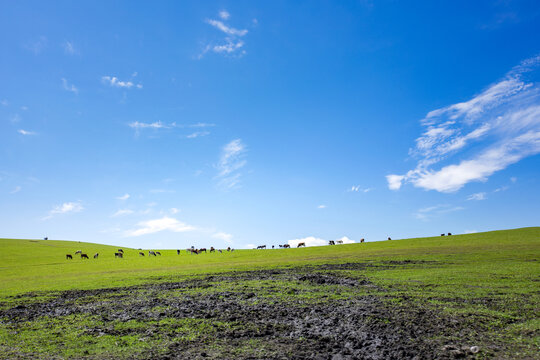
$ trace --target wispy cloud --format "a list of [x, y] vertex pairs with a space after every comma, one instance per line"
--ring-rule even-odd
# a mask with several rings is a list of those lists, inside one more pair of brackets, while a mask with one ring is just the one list
[[159, 121], [151, 123], [147, 123], [135, 121], [129, 124], [130, 127], [138, 130], [139, 129], [164, 129], [169, 128], [171, 127]]
[[327, 206], [323, 204], [319, 205], [318, 204], [317, 209], [325, 209]]
[[468, 200], [474, 200], [478, 201], [487, 199], [486, 193], [485, 192], [481, 192], [479, 193], [475, 193], [470, 195], [467, 199]]
[[210, 134], [210, 132], [206, 131], [201, 131], [199, 132], [195, 132], [185, 136], [187, 137], [185, 138], [191, 139], [199, 137], [206, 136]]
[[74, 42], [66, 41], [62, 43], [62, 46], [64, 49], [65, 54], [71, 55], [75, 55], [79, 53], [78, 52], [75, 47], [73, 43]]
[[353, 186], [347, 191], [354, 192], [361, 192], [365, 193], [369, 192], [373, 190], [373, 188], [363, 188], [359, 185], [355, 185], [357, 186]]
[[[387, 175], [388, 187], [393, 190], [399, 189], [403, 183], [411, 183], [415, 186], [428, 190], [435, 190], [441, 192], [455, 192], [471, 181], [486, 181], [493, 174], [526, 157], [540, 153], [540, 83], [527, 79], [539, 75], [540, 56], [525, 60], [514, 68], [501, 80], [467, 101], [431, 111], [421, 122], [426, 129], [416, 141], [416, 147], [410, 150], [410, 155], [420, 158], [417, 166], [403, 175]], [[443, 167], [436, 168], [442, 161]]]
[[112, 217], [119, 217], [132, 214], [134, 213], [134, 211], [129, 209], [119, 209], [119, 210], [115, 212], [115, 213], [110, 216]]
[[243, 56], [246, 52], [243, 48], [245, 43], [241, 38], [245, 36], [249, 31], [246, 29], [236, 29], [222, 22], [229, 19], [230, 15], [227, 11], [223, 10], [218, 13], [221, 20], [211, 19], [206, 19], [205, 22], [225, 34], [224, 40], [217, 44], [209, 44], [205, 45], [203, 50], [198, 57], [200, 60], [207, 52], [211, 51], [215, 53], [229, 55]]
[[240, 182], [241, 173], [239, 171], [247, 163], [245, 159], [246, 148], [240, 139], [235, 139], [227, 144], [223, 147], [218, 165], [217, 164], [219, 182], [220, 186], [230, 189], [237, 187]]
[[40, 54], [47, 46], [48, 42], [47, 38], [44, 36], [40, 36], [37, 40], [31, 41], [24, 45], [25, 46], [23, 47], [32, 52], [36, 55]]
[[43, 220], [49, 219], [58, 214], [74, 213], [82, 211], [84, 208], [80, 202], [67, 202], [60, 205], [53, 207], [53, 209], [49, 211], [48, 215], [43, 218]]
[[462, 210], [466, 208], [459, 206], [453, 206], [446, 204], [437, 205], [423, 208], [422, 208], [417, 211], [414, 215], [417, 219], [427, 221], [434, 217], [438, 217], [444, 214]]
[[139, 222], [136, 229], [130, 230], [125, 232], [125, 236], [133, 237], [150, 234], [163, 231], [182, 232], [186, 232], [195, 230], [196, 228], [190, 225], [184, 223], [174, 218], [165, 216], [162, 218]]
[[22, 188], [21, 186], [16, 186], [10, 193], [10, 194], [14, 194], [19, 192], [23, 189]]
[[121, 196], [115, 198], [117, 199], [120, 200], [126, 200], [130, 198], [130, 194], [127, 193]]
[[21, 129], [20, 128], [17, 132], [23, 135], [27, 136], [32, 135], [36, 135], [36, 132], [28, 131]]
[[232, 241], [233, 235], [228, 233], [222, 232], [217, 232], [212, 235], [212, 238], [220, 239], [228, 243], [232, 243]]
[[71, 86], [65, 78], [60, 79], [62, 80], [63, 88], [67, 91], [74, 92], [72, 93], [78, 94], [78, 90], [72, 83]]
[[170, 208], [170, 210], [169, 210], [171, 214], [175, 214], [179, 212], [180, 210], [176, 208]]
[[136, 84], [131, 81], [122, 81], [117, 78], [118, 77], [112, 76], [102, 76], [101, 80], [102, 80], [103, 83], [108, 85], [112, 87], [124, 88], [129, 89], [133, 87], [138, 89], [142, 89], [144, 85], [140, 84]]

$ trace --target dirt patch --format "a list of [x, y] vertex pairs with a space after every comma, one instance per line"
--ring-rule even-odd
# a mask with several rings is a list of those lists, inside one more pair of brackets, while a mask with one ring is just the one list
[[[391, 304], [375, 294], [368, 294], [375, 287], [368, 280], [348, 278], [330, 270], [358, 270], [371, 264], [329, 264], [310, 268], [264, 270], [230, 273], [180, 281], [121, 288], [63, 292], [47, 301], [19, 305], [0, 311], [3, 326], [16, 335], [21, 324], [37, 321], [61, 321], [71, 316], [87, 316], [92, 319], [84, 326], [82, 334], [96, 337], [135, 335], [140, 342], [161, 344], [149, 348], [141, 353], [129, 353], [129, 358], [180, 359], [383, 359], [442, 359], [475, 357], [475, 344], [466, 343], [475, 329], [460, 327], [460, 319], [446, 317], [435, 311], [412, 303]], [[94, 358], [111, 357], [86, 351], [71, 357]], [[21, 352], [10, 357], [29, 357], [28, 353]], [[448, 343], [448, 334], [459, 340]], [[34, 354], [38, 359], [43, 354]]]

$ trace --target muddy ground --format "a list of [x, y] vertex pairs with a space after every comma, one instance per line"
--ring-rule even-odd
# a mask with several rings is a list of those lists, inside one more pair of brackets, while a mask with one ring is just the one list
[[[440, 359], [492, 357], [497, 351], [496, 344], [479, 343], [484, 326], [443, 312], [403, 296], [396, 300], [384, 296], [384, 291], [360, 275], [369, 264], [329, 264], [320, 266], [229, 273], [130, 287], [56, 293], [43, 300], [31, 301], [31, 294], [21, 297], [18, 305], [1, 304], [0, 321], [6, 331], [1, 350], [0, 358], [115, 358], [182, 359]], [[48, 349], [43, 349], [51, 340], [56, 335], [60, 340]], [[116, 339], [112, 345], [104, 343], [105, 339]], [[44, 332], [32, 337], [31, 330]], [[78, 341], [77, 346], [70, 346], [69, 341]], [[78, 335], [72, 340], [69, 331]], [[411, 265], [393, 263], [386, 266]], [[32, 328], [39, 321], [41, 327]]]

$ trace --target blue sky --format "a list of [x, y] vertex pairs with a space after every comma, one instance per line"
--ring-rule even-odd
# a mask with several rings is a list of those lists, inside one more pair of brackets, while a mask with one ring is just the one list
[[255, 2], [251, 1], [163, 2], [4, 2], [0, 4], [0, 237], [69, 239], [148, 248], [184, 248], [192, 245], [239, 248], [304, 241], [313, 246], [334, 238], [351, 241], [438, 235], [443, 232], [460, 233], [540, 225], [540, 5], [535, 1], [436, 2], [348, 1]]

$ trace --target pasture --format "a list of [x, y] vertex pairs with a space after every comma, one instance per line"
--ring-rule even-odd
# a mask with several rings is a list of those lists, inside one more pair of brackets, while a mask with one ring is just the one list
[[[179, 256], [175, 250], [159, 250], [162, 256], [139, 256], [139, 250], [123, 248], [124, 258], [115, 257], [118, 247], [72, 241], [0, 239], [0, 358], [246, 358], [398, 358], [518, 358], [525, 359], [538, 357], [540, 325], [538, 314], [540, 299], [540, 227], [482, 233], [293, 249], [239, 250], [192, 255], [182, 248]], [[88, 254], [89, 260], [74, 254], [78, 249]], [[66, 254], [73, 254], [73, 260], [66, 260]]]

